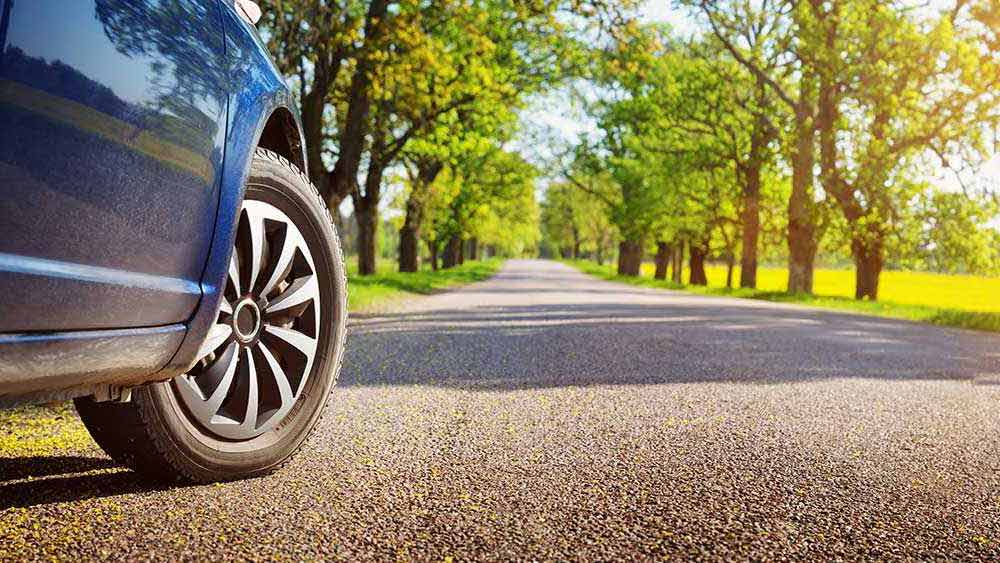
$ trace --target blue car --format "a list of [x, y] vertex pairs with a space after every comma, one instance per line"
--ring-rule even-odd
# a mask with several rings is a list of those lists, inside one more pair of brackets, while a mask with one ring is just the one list
[[270, 59], [254, 26], [261, 10], [248, 0], [0, 0], [0, 406], [71, 399], [96, 442], [114, 459], [154, 478], [206, 482], [262, 475], [284, 464], [301, 446], [318, 421], [337, 376], [344, 348], [346, 320], [345, 277], [339, 239], [323, 200], [307, 178], [301, 127], [291, 92]]

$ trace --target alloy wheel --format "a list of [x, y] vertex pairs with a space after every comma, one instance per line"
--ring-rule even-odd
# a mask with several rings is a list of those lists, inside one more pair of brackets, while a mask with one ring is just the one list
[[320, 330], [320, 301], [319, 280], [307, 242], [291, 219], [273, 204], [260, 200], [246, 200], [241, 210], [234, 252], [231, 259], [224, 296], [217, 318], [198, 354], [200, 359], [188, 373], [174, 380], [173, 388], [193, 421], [211, 433], [228, 440], [249, 440], [278, 426], [296, 404], [314, 362]]

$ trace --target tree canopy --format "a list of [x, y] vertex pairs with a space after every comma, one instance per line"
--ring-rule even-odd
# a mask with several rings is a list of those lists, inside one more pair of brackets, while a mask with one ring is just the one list
[[[854, 264], [857, 298], [876, 299], [880, 272], [886, 267], [994, 274], [999, 266], [997, 185], [975, 175], [997, 152], [1000, 109], [1000, 10], [992, 0], [752, 0], [486, 0], [481, 2], [401, 0], [270, 0], [261, 26], [277, 62], [299, 95], [312, 179], [334, 211], [349, 199], [356, 226], [359, 272], [373, 273], [384, 213], [398, 236], [399, 270], [416, 272], [425, 253], [434, 267], [452, 265], [485, 252], [617, 259], [620, 274], [639, 275], [643, 260], [652, 255], [658, 276], [680, 281], [685, 260], [690, 283], [706, 283], [705, 262], [715, 260], [728, 265], [728, 284], [755, 288], [759, 263], [787, 263], [789, 292], [811, 292], [815, 263]], [[555, 91], [582, 109], [582, 132], [549, 146], [543, 159], [526, 139], [524, 120]], [[685, 18], [683, 30], [642, 16], [641, 5]]]

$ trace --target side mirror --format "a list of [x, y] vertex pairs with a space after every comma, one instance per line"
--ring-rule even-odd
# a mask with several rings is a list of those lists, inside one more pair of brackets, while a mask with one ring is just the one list
[[261, 9], [257, 3], [251, 0], [235, 0], [234, 3], [237, 11], [246, 21], [252, 25], [255, 25], [260, 19], [262, 14]]

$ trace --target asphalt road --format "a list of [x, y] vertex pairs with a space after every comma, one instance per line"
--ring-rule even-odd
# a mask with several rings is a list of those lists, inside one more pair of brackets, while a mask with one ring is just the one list
[[223, 485], [154, 489], [108, 463], [95, 449], [29, 459], [0, 459], [0, 553], [39, 558], [227, 558], [610, 559], [660, 556], [706, 558], [1000, 558], [1000, 335], [981, 334], [769, 303], [713, 298], [637, 288], [594, 280], [553, 262], [513, 261], [495, 279], [409, 303], [405, 311], [355, 320], [343, 374], [325, 418], [306, 451], [285, 470], [271, 477]]

